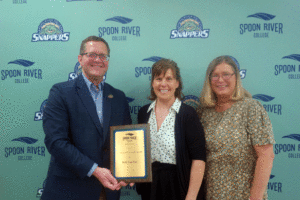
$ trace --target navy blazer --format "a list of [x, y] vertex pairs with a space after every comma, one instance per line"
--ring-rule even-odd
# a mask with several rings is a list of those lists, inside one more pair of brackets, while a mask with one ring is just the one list
[[[95, 162], [100, 167], [109, 168], [109, 154], [110, 126], [125, 125], [132, 123], [129, 110], [129, 106], [125, 94], [105, 82], [103, 92], [103, 128], [100, 122], [93, 99], [85, 82], [81, 74], [77, 79], [70, 81], [56, 84], [51, 88], [49, 96], [44, 112], [43, 126], [45, 134], [45, 144], [48, 150], [51, 155], [51, 159], [44, 193], [51, 190], [51, 193], [68, 193], [64, 199], [81, 199], [99, 199], [101, 188], [100, 182], [94, 177], [88, 177], [87, 175]], [[63, 191], [55, 191], [55, 186], [53, 182], [60, 184]], [[45, 200], [50, 192], [42, 196]], [[73, 191], [77, 195], [71, 197]], [[64, 187], [70, 189], [63, 189]]]

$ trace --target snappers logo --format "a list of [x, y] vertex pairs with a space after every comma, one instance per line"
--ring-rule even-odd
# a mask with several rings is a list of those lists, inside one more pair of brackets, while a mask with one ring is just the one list
[[197, 17], [193, 15], [186, 15], [179, 19], [179, 20], [177, 23], [176, 29], [172, 30], [171, 29], [170, 39], [183, 38], [208, 38], [209, 36], [210, 29], [203, 29], [203, 26], [201, 20]]
[[[278, 115], [282, 115], [282, 105], [280, 104], [265, 104], [264, 102], [263, 106], [267, 112], [272, 113], [274, 113]], [[252, 98], [255, 99], [265, 102], [269, 102], [275, 99], [275, 97], [270, 96], [263, 94], [255, 94], [257, 95], [253, 95]]]
[[268, 184], [268, 190], [270, 191], [274, 191], [280, 193], [282, 193], [282, 185], [284, 185], [280, 182], [274, 182], [275, 175], [270, 175], [270, 178]]
[[187, 95], [186, 97], [185, 95], [182, 101], [184, 103], [190, 106], [192, 106], [195, 110], [199, 107], [200, 103], [200, 101], [198, 97], [193, 95]]
[[[248, 23], [240, 24], [240, 34], [242, 35], [248, 32], [253, 32], [253, 37], [256, 38], [269, 38], [269, 33], [274, 32], [279, 34], [283, 34], [283, 23], [256, 23], [246, 22]], [[258, 18], [256, 19], [267, 21], [272, 20], [277, 16], [265, 13], [255, 13], [257, 14], [248, 15], [247, 18]]]
[[[288, 79], [300, 79], [300, 73], [297, 73], [297, 71], [300, 72], [300, 63], [297, 67], [297, 65], [293, 63], [293, 61], [289, 63], [279, 64], [275, 65], [275, 76], [277, 76], [281, 74], [288, 74]], [[281, 59], [289, 59], [294, 60], [300, 62], [300, 54], [290, 54], [292, 55], [285, 56]]]
[[[106, 27], [99, 27], [98, 29], [99, 33], [99, 37], [103, 37], [107, 35], [109, 36], [112, 35], [112, 41], [126, 41], [128, 35], [134, 35], [132, 36], [140, 37], [140, 26], [123, 26], [119, 27], [115, 26], [108, 26]], [[132, 19], [120, 16], [116, 16], [105, 20], [106, 21], [111, 21], [123, 24], [128, 24], [132, 22], [133, 21]]]
[[[43, 146], [30, 146], [22, 147], [22, 145], [18, 145], [18, 146], [5, 147], [4, 149], [5, 153], [5, 158], [7, 158], [14, 155], [18, 155], [18, 159], [19, 161], [28, 160], [32, 160], [32, 154], [37, 155], [45, 157], [45, 147]], [[15, 142], [20, 143], [31, 145], [35, 144], [38, 140], [33, 138], [27, 137], [20, 137], [12, 140], [15, 144]]]
[[69, 79], [69, 81], [74, 79], [78, 77], [78, 75], [82, 73], [80, 64], [78, 61], [75, 65], [74, 70], [74, 72], [69, 73], [68, 81]]
[[237, 60], [232, 56], [227, 55], [236, 63], [236, 64], [239, 70], [240, 75], [241, 79], [242, 79], [246, 78], [246, 74], [247, 70], [245, 69], [240, 69], [240, 66]]
[[[282, 143], [284, 144], [275, 144], [274, 147], [274, 152], [275, 154], [286, 153], [288, 158], [292, 159], [293, 158], [300, 158], [300, 153], [296, 153], [299, 152], [300, 152], [300, 144], [296, 145], [298, 144], [286, 143]], [[284, 136], [281, 138], [291, 139], [295, 141], [300, 142], [300, 134], [291, 134], [289, 135]]]
[[13, 0], [13, 4], [27, 4], [27, 0]]
[[[152, 67], [147, 66], [145, 67], [135, 67], [135, 77], [137, 78], [142, 76], [149, 75], [149, 79], [151, 82], [151, 79]], [[147, 58], [146, 58], [141, 61], [150, 61], [155, 63], [156, 62], [158, 61], [163, 57], [154, 56]]]
[[38, 121], [43, 120], [43, 113], [46, 106], [47, 100], [47, 99], [43, 101], [40, 107], [40, 111], [36, 112], [35, 113], [34, 121]]
[[19, 69], [13, 69], [1, 70], [1, 80], [5, 80], [8, 78], [15, 78], [15, 83], [29, 83], [29, 78], [42, 79], [42, 69], [26, 69], [34, 64], [35, 63], [28, 60], [20, 59], [9, 62], [8, 64], [14, 64], [25, 67], [25, 69], [23, 69], [23, 71]]
[[70, 33], [68, 32], [64, 32], [61, 23], [55, 19], [47, 19], [43, 21], [39, 25], [37, 33], [33, 33], [31, 42], [48, 41], [62, 41], [64, 42], [69, 40]]

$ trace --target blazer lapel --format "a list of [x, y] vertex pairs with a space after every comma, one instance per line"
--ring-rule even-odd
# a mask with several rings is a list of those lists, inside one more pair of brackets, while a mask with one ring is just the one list
[[83, 78], [81, 74], [77, 79], [76, 77], [77, 85], [77, 91], [79, 96], [82, 101], [83, 104], [87, 110], [91, 117], [99, 133], [102, 133], [103, 131], [99, 118], [96, 111], [96, 107], [91, 95]]
[[104, 140], [106, 139], [107, 135], [109, 135], [109, 128], [111, 113], [111, 102], [114, 97], [113, 96], [110, 92], [110, 89], [108, 85], [106, 84], [104, 84], [103, 95], [103, 124]]

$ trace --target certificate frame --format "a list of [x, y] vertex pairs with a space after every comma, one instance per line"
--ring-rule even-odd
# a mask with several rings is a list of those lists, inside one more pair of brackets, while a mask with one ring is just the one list
[[110, 126], [110, 167], [112, 174], [116, 179], [120, 181], [131, 182], [152, 182], [151, 156], [150, 137], [150, 131], [149, 124], [138, 124], [134, 125]]

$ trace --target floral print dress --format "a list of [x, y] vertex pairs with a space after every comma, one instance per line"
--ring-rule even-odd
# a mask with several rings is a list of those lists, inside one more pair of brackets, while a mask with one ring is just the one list
[[[206, 141], [206, 151], [207, 157], [205, 177], [207, 188], [207, 200], [213, 200], [218, 199], [227, 200], [248, 200], [250, 195], [250, 190], [256, 164], [257, 156], [253, 146], [258, 145], [275, 144], [271, 122], [266, 111], [260, 103], [252, 98], [244, 98], [243, 100], [235, 102], [230, 108], [222, 112], [218, 112], [213, 108], [205, 108], [200, 117], [204, 128]], [[267, 200], [267, 191], [265, 191], [263, 200]]]

